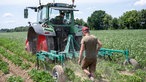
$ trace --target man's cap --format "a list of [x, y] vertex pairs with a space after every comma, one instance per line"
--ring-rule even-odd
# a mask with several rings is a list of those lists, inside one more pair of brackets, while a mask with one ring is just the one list
[[90, 29], [87, 27], [82, 27], [82, 31], [85, 31]]

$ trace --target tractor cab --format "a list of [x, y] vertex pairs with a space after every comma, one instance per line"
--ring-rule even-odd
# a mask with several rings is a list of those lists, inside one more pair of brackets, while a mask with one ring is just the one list
[[[49, 24], [54, 25], [52, 26], [59, 25], [70, 25], [74, 23], [74, 16], [73, 11], [77, 11], [79, 10], [75, 10], [73, 5], [69, 5], [64, 3], [48, 3], [47, 5], [43, 5], [37, 8], [39, 9], [38, 11], [37, 22], [44, 23], [42, 22], [47, 22]], [[59, 17], [60, 17], [63, 16], [62, 19], [62, 21], [59, 21]]]
[[[32, 52], [34, 55], [37, 52], [42, 50], [45, 51], [55, 50], [59, 52], [64, 50], [67, 43], [67, 41], [68, 35], [72, 35], [74, 37], [78, 44], [79, 44], [82, 36], [81, 27], [82, 26], [75, 25], [74, 22], [74, 11], [79, 11], [75, 9], [75, 5], [71, 5], [64, 3], [49, 3], [45, 5], [41, 5], [38, 7], [28, 7], [25, 9], [24, 10], [24, 18], [28, 18], [28, 9], [33, 9], [36, 13], [37, 11], [37, 22], [33, 23], [32, 22], [29, 26], [26, 43], [26, 50]], [[80, 49], [75, 47], [76, 50], [78, 50]]]
[[49, 12], [50, 18], [49, 17], [50, 24], [55, 25], [53, 26], [58, 25], [69, 25], [73, 24], [74, 19], [73, 12], [74, 11], [71, 11], [59, 8], [58, 9], [56, 8], [51, 8], [51, 11]]

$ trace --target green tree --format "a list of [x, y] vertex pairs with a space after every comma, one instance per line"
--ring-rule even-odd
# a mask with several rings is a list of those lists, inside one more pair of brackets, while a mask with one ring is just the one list
[[120, 17], [120, 23], [121, 27], [125, 27], [129, 29], [138, 29], [140, 26], [140, 15], [138, 11], [134, 10], [130, 11], [127, 11], [127, 12], [123, 14], [124, 15]]
[[94, 11], [92, 15], [90, 16], [92, 17], [88, 17], [88, 21], [87, 19], [89, 27], [92, 29], [96, 29], [96, 30], [100, 29], [104, 29], [103, 26], [104, 28], [103, 22], [103, 18], [104, 18], [106, 14], [105, 11], [99, 10], [98, 11]]
[[119, 20], [117, 18], [113, 18], [112, 23], [112, 28], [114, 29], [118, 29], [119, 27]]
[[83, 19], [77, 19], [79, 18], [75, 19], [75, 24], [77, 24], [83, 26], [86, 24]]
[[107, 29], [112, 26], [112, 16], [107, 14], [106, 12], [102, 10], [97, 10], [99, 11], [95, 11], [90, 15], [92, 16], [88, 17], [87, 21], [88, 25], [91, 29], [100, 30]]
[[146, 9], [142, 9], [140, 12], [140, 25], [141, 29], [146, 29]]
[[112, 27], [112, 16], [107, 14], [106, 13], [103, 19], [103, 25], [104, 25], [103, 29], [107, 29], [106, 30], [111, 27]]

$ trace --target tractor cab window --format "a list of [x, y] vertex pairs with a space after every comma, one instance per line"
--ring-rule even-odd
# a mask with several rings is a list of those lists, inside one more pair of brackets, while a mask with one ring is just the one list
[[71, 11], [63, 10], [59, 10], [51, 9], [49, 13], [50, 17], [49, 19], [52, 24], [63, 25], [67, 25], [71, 24], [72, 16], [71, 15]]
[[46, 21], [44, 20], [48, 18], [47, 17], [46, 13], [47, 9], [48, 8], [45, 7], [41, 8], [38, 12], [37, 17], [38, 15], [37, 20], [39, 22], [43, 22]]

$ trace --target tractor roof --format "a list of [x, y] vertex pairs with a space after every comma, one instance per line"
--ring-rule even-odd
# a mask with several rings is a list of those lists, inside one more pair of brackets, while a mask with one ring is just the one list
[[70, 8], [58, 7], [49, 7], [56, 10], [64, 10], [75, 11], [79, 11], [74, 9], [75, 8]]
[[38, 7], [27, 7], [33, 9], [35, 8], [36, 10], [36, 8], [41, 9], [44, 7], [42, 6], [48, 6], [50, 8], [57, 10], [66, 10], [75, 11], [79, 11], [74, 9], [76, 6], [74, 5], [72, 5], [64, 3], [49, 3], [45, 5], [41, 5]]
[[77, 7], [75, 5], [71, 5], [64, 3], [48, 3], [47, 5], [50, 7], [59, 7], [68, 8], [72, 8]]

